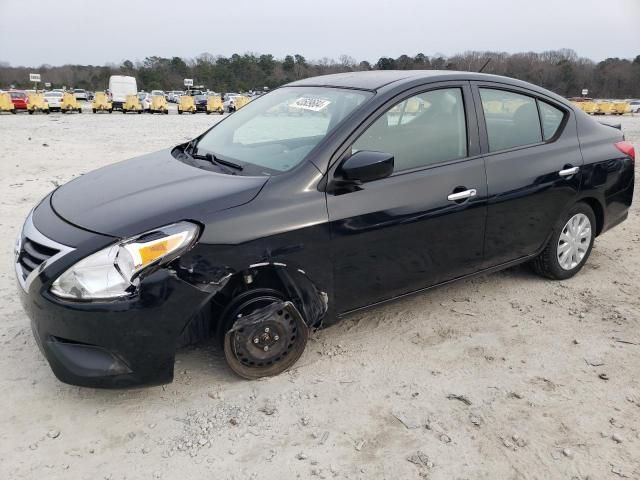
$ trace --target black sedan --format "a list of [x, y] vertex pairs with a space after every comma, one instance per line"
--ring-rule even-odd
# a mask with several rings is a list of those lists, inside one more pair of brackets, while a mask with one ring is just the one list
[[28, 216], [16, 246], [15, 266], [22, 302], [32, 321], [33, 332], [53, 371], [63, 381], [77, 385], [114, 387], [171, 382], [176, 346], [215, 336], [219, 340], [230, 368], [245, 378], [275, 375], [293, 365], [303, 352], [310, 332], [352, 312], [455, 280], [528, 262], [538, 274], [556, 281], [574, 276], [588, 259], [595, 238], [627, 218], [634, 187], [634, 150], [620, 130], [598, 123], [559, 96], [528, 83], [491, 75], [446, 71], [375, 71], [324, 76], [295, 82], [260, 97], [188, 143], [97, 170], [77, 178], [46, 196]]

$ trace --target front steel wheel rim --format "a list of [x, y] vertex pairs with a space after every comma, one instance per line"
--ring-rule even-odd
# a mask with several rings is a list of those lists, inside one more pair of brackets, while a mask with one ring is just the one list
[[588, 217], [582, 213], [578, 213], [570, 218], [562, 229], [558, 242], [557, 249], [557, 259], [562, 269], [567, 270], [571, 270], [577, 267], [583, 260], [589, 248], [591, 242], [592, 232], [591, 223]]

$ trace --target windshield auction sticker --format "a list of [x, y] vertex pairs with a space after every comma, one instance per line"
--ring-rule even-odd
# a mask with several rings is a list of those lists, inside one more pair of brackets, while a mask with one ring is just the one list
[[328, 106], [331, 102], [327, 100], [319, 98], [307, 97], [301, 97], [296, 100], [290, 104], [290, 107], [303, 109], [317, 112], [322, 110]]

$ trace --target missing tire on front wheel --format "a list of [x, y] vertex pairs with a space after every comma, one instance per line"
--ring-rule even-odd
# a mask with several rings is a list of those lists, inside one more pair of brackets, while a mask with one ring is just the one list
[[241, 313], [237, 314], [235, 322], [225, 335], [224, 342], [224, 349], [225, 357], [231, 369], [242, 377], [251, 379], [276, 375], [290, 368], [302, 355], [308, 339], [308, 328], [302, 316], [292, 302], [286, 301], [278, 301], [245, 314]]

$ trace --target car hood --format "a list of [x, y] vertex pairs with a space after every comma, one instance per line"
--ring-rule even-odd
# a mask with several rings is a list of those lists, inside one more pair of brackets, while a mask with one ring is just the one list
[[248, 203], [256, 196], [267, 181], [269, 177], [253, 177], [224, 174], [201, 169], [185, 164], [173, 157], [171, 150], [164, 150], [98, 169], [75, 179], [57, 189], [51, 197], [51, 204], [56, 213], [70, 223], [82, 228], [103, 234], [121, 237], [133, 236], [158, 227], [183, 220], [193, 220], [205, 223], [211, 213]]

